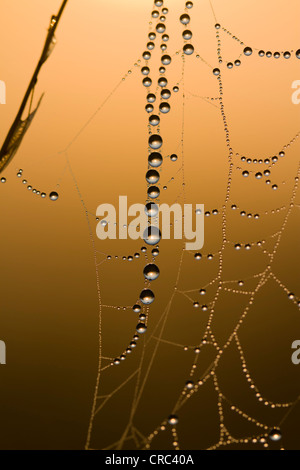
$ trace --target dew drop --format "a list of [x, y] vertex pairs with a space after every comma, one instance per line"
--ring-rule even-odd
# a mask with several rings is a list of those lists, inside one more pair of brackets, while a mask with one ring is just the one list
[[146, 179], [149, 184], [156, 184], [159, 180], [160, 176], [158, 172], [155, 170], [151, 169], [147, 171], [146, 175]]
[[157, 226], [150, 226], [146, 228], [143, 234], [143, 238], [146, 244], [151, 245], [155, 245], [159, 243], [161, 239], [161, 233]]
[[180, 17], [180, 22], [185, 25], [187, 25], [190, 21], [190, 17], [189, 15], [185, 13], [184, 15], [183, 13]]
[[168, 418], [168, 423], [172, 425], [174, 425], [178, 424], [178, 419], [177, 415], [170, 415]]
[[148, 217], [154, 217], [158, 215], [159, 209], [157, 205], [153, 202], [150, 202], [145, 205], [145, 212]]
[[169, 104], [170, 103], [164, 102], [162, 102], [159, 107], [159, 109], [163, 114], [167, 114], [170, 110], [171, 108]]
[[158, 23], [156, 27], [156, 31], [161, 34], [165, 32], [166, 28], [166, 26], [162, 23]]
[[190, 55], [193, 54], [194, 50], [194, 49], [193, 45], [189, 44], [186, 44], [185, 46], [184, 44], [183, 51], [186, 55]]
[[163, 55], [161, 59], [162, 64], [165, 65], [169, 65], [171, 62], [171, 57], [168, 55]]
[[149, 137], [149, 145], [151, 148], [156, 150], [157, 149], [161, 148], [163, 141], [160, 135], [154, 134]]
[[149, 122], [152, 126], [156, 126], [160, 123], [160, 119], [158, 115], [152, 115], [151, 117], [150, 115]]
[[148, 192], [148, 197], [153, 198], [151, 199], [155, 199], [160, 196], [160, 191], [158, 187], [156, 186], [150, 186], [148, 189], [147, 194]]
[[192, 37], [192, 32], [189, 30], [184, 30], [182, 34], [183, 38], [183, 39], [188, 40], [190, 40]]
[[141, 293], [140, 294], [140, 299], [142, 303], [146, 305], [150, 305], [154, 301], [155, 297], [153, 292], [149, 289], [143, 289]]
[[149, 155], [148, 159], [149, 165], [156, 168], [157, 167], [159, 167], [162, 163], [163, 160], [161, 154], [157, 152], [153, 152]]
[[141, 309], [141, 306], [137, 304], [136, 303], [133, 307], [133, 311], [136, 313], [140, 313]]
[[147, 280], [151, 281], [155, 280], [159, 277], [160, 271], [157, 265], [156, 265], [152, 263], [147, 265], [146, 265], [143, 271], [144, 276]]
[[269, 436], [270, 440], [274, 441], [275, 442], [279, 442], [277, 441], [281, 440], [282, 436], [281, 431], [278, 429], [275, 428], [270, 431]]
[[57, 192], [54, 191], [50, 193], [49, 196], [50, 200], [55, 201], [59, 198], [59, 196]]
[[147, 330], [147, 326], [143, 323], [138, 323], [138, 325], [136, 327], [136, 331], [140, 334], [144, 334]]
[[244, 55], [249, 56], [251, 55], [253, 51], [252, 50], [250, 47], [245, 47], [243, 53], [244, 51]]

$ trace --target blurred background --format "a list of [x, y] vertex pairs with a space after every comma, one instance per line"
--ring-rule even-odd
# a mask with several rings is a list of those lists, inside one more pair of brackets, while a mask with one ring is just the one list
[[[289, 408], [273, 408], [264, 401], [279, 403], [295, 402], [299, 394], [300, 366], [291, 364], [292, 342], [299, 339], [299, 194], [295, 194], [294, 207], [289, 211], [299, 160], [299, 139], [293, 140], [300, 130], [299, 107], [292, 103], [292, 82], [300, 79], [299, 62], [294, 53], [299, 47], [299, 1], [274, 0], [213, 1], [213, 11], [209, 0], [196, 1], [189, 11], [194, 53], [182, 62], [183, 28], [178, 18], [187, 11], [183, 0], [164, 1], [171, 64], [166, 67], [167, 88], [172, 91], [170, 113], [161, 117], [160, 131], [164, 140], [160, 184], [160, 202], [202, 204], [211, 215], [205, 218], [205, 240], [201, 260], [195, 260], [194, 253], [182, 252], [183, 241], [161, 240], [157, 262], [162, 273], [153, 284], [156, 300], [150, 307], [147, 332], [137, 342], [137, 347], [118, 365], [110, 365], [127, 349], [139, 318], [132, 310], [144, 285], [143, 267], [151, 258], [149, 246], [146, 255], [141, 251], [142, 241], [96, 239], [96, 208], [102, 203], [118, 204], [119, 195], [127, 195], [129, 204], [145, 202], [147, 189], [148, 115], [145, 111], [146, 93], [158, 90], [161, 38], [158, 32], [149, 66], [153, 87], [143, 88], [141, 69], [149, 31], [154, 30], [158, 20], [150, 15], [155, 8], [152, 1], [90, 0], [70, 0], [56, 32], [57, 45], [40, 73], [33, 103], [45, 92], [43, 102], [15, 158], [1, 175], [7, 182], [0, 185], [1, 249], [0, 339], [7, 345], [7, 365], [0, 368], [0, 440], [2, 449], [84, 449], [90, 428], [89, 448], [144, 448], [147, 437], [168, 418], [190, 379], [197, 383], [218, 354], [213, 346], [202, 344], [200, 354], [195, 354], [194, 346], [200, 346], [213, 307], [211, 329], [218, 347], [222, 350], [246, 309], [261, 278], [255, 277], [271, 263], [269, 253], [277, 247], [271, 268], [279, 283], [272, 276], [255, 294], [238, 333], [250, 377], [265, 400], [259, 401], [245, 376], [235, 341], [223, 351], [216, 373], [224, 397], [223, 410], [226, 429], [236, 440], [249, 438], [249, 442], [233, 444], [224, 448], [243, 449], [257, 448], [252, 439], [279, 425]], [[51, 16], [59, 11], [60, 0], [0, 0], [0, 79], [6, 83], [6, 104], [0, 106], [0, 140], [2, 144], [13, 121], [42, 50]], [[218, 396], [211, 376], [178, 410], [178, 441], [181, 449], [206, 449], [219, 442], [220, 434]], [[270, 442], [270, 448], [300, 449], [299, 403], [281, 424], [282, 439], [279, 444]], [[254, 176], [268, 168], [268, 164], [242, 162], [241, 157], [269, 160], [284, 150], [285, 156], [271, 166], [270, 185]], [[169, 427], [151, 440], [151, 449], [172, 449], [175, 442]], [[91, 415], [99, 361], [99, 292], [101, 296], [101, 372], [94, 419]], [[211, 71], [218, 66], [221, 70], [224, 112], [230, 135], [228, 146], [221, 113], [218, 79]], [[59, 199], [54, 202], [27, 191], [27, 184], [42, 192], [58, 191]], [[229, 198], [226, 204], [229, 164], [229, 146], [232, 150], [233, 172]], [[258, 50], [281, 52], [280, 59], [259, 57]], [[218, 63], [216, 31], [220, 32], [222, 64]], [[229, 242], [219, 256], [222, 243], [222, 222]], [[220, 264], [222, 280], [229, 281], [217, 296]], [[251, 249], [234, 250], [234, 244], [251, 244]], [[245, 45], [254, 49], [250, 58], [242, 54]], [[242, 65], [229, 69], [226, 64], [239, 59]], [[230, 409], [233, 404], [254, 421]], [[289, 60], [282, 58], [283, 51], [293, 51]], [[179, 155], [176, 163], [169, 160], [172, 153]], [[248, 178], [241, 176], [244, 170], [251, 172]], [[127, 260], [137, 252], [141, 257]], [[205, 297], [198, 291], [206, 287]], [[16, 176], [22, 168], [22, 179]]]

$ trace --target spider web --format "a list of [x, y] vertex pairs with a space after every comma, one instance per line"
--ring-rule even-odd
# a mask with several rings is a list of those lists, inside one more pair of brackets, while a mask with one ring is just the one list
[[[86, 219], [94, 260], [99, 311], [99, 362], [85, 449], [150, 449], [172, 447], [177, 450], [188, 448], [187, 440], [191, 439], [190, 421], [197, 408], [206, 407], [213, 415], [211, 427], [205, 420], [207, 428], [213, 427], [209, 444], [198, 436], [193, 448], [217, 449], [224, 447], [260, 446], [267, 449], [270, 445], [269, 433], [273, 429], [283, 429], [285, 423], [300, 401], [299, 390], [294, 386], [292, 399], [278, 401], [272, 399], [273, 391], [260, 387], [252, 372], [255, 362], [249, 367], [241, 333], [251, 315], [260, 309], [254, 305], [258, 296], [269, 299], [268, 286], [281, 292], [289, 302], [285, 308], [291, 312], [289, 319], [293, 318], [300, 305], [299, 299], [292, 289], [282, 281], [277, 273], [276, 258], [291, 219], [298, 215], [299, 206], [297, 202], [300, 166], [289, 180], [273, 181], [273, 169], [283, 166], [286, 158], [296, 159], [293, 147], [299, 145], [299, 131], [272, 156], [252, 156], [238, 153], [232, 143], [230, 119], [227, 111], [226, 88], [223, 75], [234, 73], [237, 68], [247, 66], [250, 59], [243, 51], [247, 45], [218, 21], [213, 5], [209, 1], [215, 24], [218, 66], [212, 65], [198, 53], [193, 40], [182, 40], [182, 46], [171, 55], [172, 62], [164, 68], [177, 67], [178, 79], [173, 85], [170, 100], [171, 110], [181, 122], [180, 136], [171, 153], [179, 155], [174, 171], [168, 155], [160, 169], [160, 177], [164, 179], [166, 192], [162, 192], [158, 202], [163, 201], [168, 188], [177, 183], [177, 195], [173, 202], [189, 203], [187, 192], [186, 161], [187, 105], [191, 99], [198, 104], [198, 99], [220, 114], [226, 143], [226, 183], [223, 202], [218, 206], [205, 208], [205, 222], [215, 224], [221, 240], [216, 244], [206, 240], [203, 251], [196, 254], [184, 248], [186, 240], [182, 240], [176, 252], [177, 267], [171, 295], [163, 298], [165, 308], [153, 318], [156, 305], [144, 306], [139, 302], [139, 292], [144, 288], [152, 288], [156, 294], [155, 281], [142, 283], [131, 305], [109, 304], [103, 302], [102, 282], [105, 277], [105, 270], [114, 263], [127, 262], [158, 263], [166, 243], [159, 244], [160, 256], [153, 256], [148, 246], [138, 247], [129, 257], [103, 250], [103, 244], [95, 237], [95, 223], [100, 222], [86, 202], [72, 164], [72, 147], [123, 84], [141, 71], [142, 67], [150, 67], [150, 76], [165, 77], [168, 73], [156, 72], [161, 65], [161, 57], [168, 54], [168, 50], [158, 50], [161, 33], [170, 35], [168, 41], [161, 42], [167, 46], [172, 37], [168, 29], [168, 17], [171, 13], [171, 7], [166, 1], [153, 6], [160, 16], [150, 18], [148, 33], [156, 33], [155, 46], [150, 59], [139, 58], [59, 155], [64, 155], [66, 162], [63, 173], [70, 172]], [[152, 391], [149, 385], [151, 375], [157, 361], [164, 361], [164, 353], [167, 349], [177, 357], [184, 355], [182, 373], [178, 367], [166, 372], [172, 385], [171, 375], [185, 376], [181, 388], [168, 400], [169, 406], [161, 420], [151, 429], [139, 415], [141, 408], [147, 407], [147, 396]], [[124, 348], [111, 356], [105, 351], [103, 321], [104, 312], [124, 311], [126, 315], [132, 315], [132, 305], [140, 303], [142, 319], [148, 329], [144, 335], [133, 330], [131, 338], [123, 337]], [[209, 96], [187, 89], [187, 68], [189, 60], [197, 60], [217, 82], [217, 96]], [[194, 315], [201, 311], [201, 328], [193, 332], [188, 320], [181, 320], [192, 340], [188, 343], [173, 341], [170, 324], [178, 318], [178, 307], [184, 317], [186, 308]], [[268, 208], [255, 212], [255, 200], [248, 203], [249, 191], [255, 191], [262, 178], [265, 183], [264, 193], [268, 204], [276, 192], [284, 188], [284, 201], [281, 206]], [[120, 437], [110, 444], [105, 443], [104, 426], [108, 426], [108, 414], [102, 414], [107, 409], [116, 420], [113, 425]], [[118, 427], [116, 400], [122, 408], [128, 406], [121, 397], [128, 386], [130, 400], [125, 427], [123, 420]], [[154, 128], [148, 123], [148, 134], [160, 133], [166, 143], [172, 134], [164, 130], [163, 123], [170, 116], [157, 112], [162, 122]], [[184, 1], [181, 14], [190, 15], [190, 23], [179, 27], [193, 31], [197, 24], [195, 5], [189, 9]], [[248, 225], [262, 222], [272, 229], [265, 234], [265, 226], [260, 237], [249, 237], [253, 231]], [[242, 273], [238, 276], [227, 277], [228, 252]], [[226, 40], [234, 41], [237, 48], [236, 58], [226, 61]], [[249, 255], [254, 251], [263, 257], [263, 267], [250, 266]], [[115, 374], [129, 362], [134, 355], [136, 363], [126, 370], [124, 379], [118, 379]], [[235, 311], [228, 319], [228, 326], [224, 329], [224, 318], [220, 318], [220, 309]], [[156, 95], [156, 106], [162, 88], [153, 84], [145, 90]], [[156, 32], [165, 7], [170, 9], [165, 15], [163, 33]], [[244, 190], [240, 203], [234, 195], [233, 184], [238, 181], [238, 194]], [[186, 44], [194, 44], [195, 49], [190, 56], [182, 52]], [[230, 226], [236, 225], [246, 235], [237, 237]], [[269, 221], [278, 215], [282, 217], [279, 228], [277, 222]], [[236, 383], [234, 378], [237, 362], [240, 369]], [[289, 60], [295, 60], [295, 49], [291, 49]], [[197, 287], [185, 289], [186, 280]], [[114, 376], [111, 387], [108, 377], [110, 373]], [[284, 51], [280, 51], [280, 62], [284, 61]], [[202, 419], [207, 420], [206, 411], [202, 411]], [[251, 55], [261, 50], [253, 47]], [[262, 379], [264, 375], [256, 370], [256, 374]], [[214, 275], [209, 263], [215, 267]], [[233, 392], [231, 397], [224, 389]], [[227, 372], [231, 376], [229, 386]], [[187, 269], [191, 269], [190, 280]], [[176, 105], [181, 112], [176, 113]]]

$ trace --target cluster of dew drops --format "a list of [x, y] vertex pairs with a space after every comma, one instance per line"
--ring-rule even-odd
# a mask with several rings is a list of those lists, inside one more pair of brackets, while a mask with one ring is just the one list
[[[26, 185], [28, 191], [31, 191], [33, 195], [34, 194], [41, 197], [43, 199], [47, 198], [47, 193], [41, 191], [34, 188], [33, 187], [32, 185], [28, 184], [28, 182], [26, 179], [22, 179], [22, 184]], [[57, 201], [59, 197], [59, 194], [55, 191], [53, 191], [49, 193], [49, 199], [52, 201]], [[23, 177], [23, 169], [19, 169], [18, 173], [17, 171], [17, 175], [18, 179]], [[5, 182], [6, 184], [7, 180], [5, 177], [0, 178], [0, 182], [4, 184]]]
[[[143, 234], [143, 239], [147, 245], [154, 246], [152, 250], [152, 261], [144, 266], [143, 273], [144, 277], [147, 284], [140, 294], [138, 302], [132, 307], [134, 313], [139, 313], [139, 321], [136, 327], [136, 332], [125, 352], [120, 357], [115, 359], [112, 364], [117, 365], [126, 358], [126, 354], [131, 353], [132, 348], [136, 347], [136, 342], [139, 338], [139, 334], [144, 334], [147, 330], [148, 309], [155, 299], [154, 291], [150, 288], [150, 284], [160, 276], [160, 271], [154, 259], [159, 255], [159, 243], [161, 239], [161, 233], [159, 229], [156, 225], [151, 225], [158, 215], [159, 211], [158, 205], [154, 201], [158, 199], [160, 195], [160, 190], [157, 184], [161, 178], [158, 169], [162, 166], [163, 160], [161, 149], [163, 145], [163, 139], [158, 130], [161, 121], [161, 117], [168, 114], [171, 109], [169, 101], [171, 97], [172, 93], [168, 87], [168, 80], [166, 77], [166, 67], [170, 64], [172, 60], [171, 56], [167, 53], [167, 43], [169, 40], [169, 36], [166, 32], [166, 16], [169, 10], [163, 6], [163, 0], [154, 0], [155, 9], [151, 13], [152, 18], [158, 19], [154, 31], [149, 32], [146, 48], [142, 55], [145, 63], [141, 68], [142, 77], [142, 85], [147, 89], [153, 85], [153, 81], [150, 77], [150, 69], [149, 62], [151, 59], [151, 52], [155, 47], [155, 42], [160, 36], [162, 41], [160, 46], [161, 54], [161, 64], [159, 67], [159, 76], [157, 84], [160, 90], [160, 96], [161, 100], [158, 106], [158, 113], [155, 113], [155, 106], [157, 99], [157, 93], [147, 92], [145, 110], [149, 114], [148, 125], [149, 134], [148, 143], [149, 148], [148, 163], [148, 169], [146, 173], [147, 191], [147, 201], [145, 204], [145, 212], [148, 217], [149, 226], [145, 230]], [[192, 31], [185, 29], [183, 35], [185, 43], [183, 47], [183, 53], [190, 56], [194, 51], [194, 47], [186, 41], [192, 38]], [[190, 22], [190, 17], [186, 12], [180, 16], [180, 23], [185, 26]], [[190, 1], [186, 1], [186, 10], [191, 9], [194, 4]], [[178, 157], [176, 154], [172, 154], [169, 159], [173, 162], [177, 161]], [[172, 89], [174, 93], [178, 93], [180, 87], [176, 84]], [[147, 313], [142, 312], [142, 308], [141, 304], [147, 309]], [[142, 247], [141, 251], [146, 253], [148, 248]]]

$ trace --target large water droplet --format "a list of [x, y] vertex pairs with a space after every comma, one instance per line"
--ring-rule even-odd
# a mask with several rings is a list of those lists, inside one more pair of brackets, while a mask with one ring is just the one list
[[146, 175], [146, 179], [149, 184], [156, 184], [159, 180], [160, 176], [158, 172], [158, 171], [151, 169], [147, 171]]
[[194, 49], [193, 45], [189, 44], [186, 44], [185, 46], [184, 44], [183, 51], [186, 55], [190, 55], [193, 54], [194, 50]]
[[154, 217], [158, 215], [159, 209], [157, 205], [153, 202], [150, 202], [145, 205], [145, 212], [148, 217]]
[[149, 146], [153, 149], [159, 149], [162, 145], [163, 141], [160, 135], [154, 134], [149, 137]]
[[149, 289], [143, 289], [141, 293], [140, 294], [140, 299], [143, 304], [148, 305], [152, 303], [154, 301], [155, 297], [153, 292]]
[[149, 155], [148, 159], [148, 163], [149, 161], [150, 166], [155, 167], [159, 167], [162, 163], [163, 160], [161, 154], [157, 152], [153, 152]]
[[144, 276], [147, 280], [151, 281], [155, 280], [159, 277], [160, 271], [157, 265], [156, 265], [152, 263], [146, 265], [143, 271]]
[[147, 193], [148, 193], [148, 197], [152, 198], [150, 199], [155, 199], [160, 196], [160, 191], [158, 187], [156, 186], [151, 186], [150, 188], [149, 186]]
[[50, 200], [55, 201], [59, 198], [59, 196], [57, 192], [54, 191], [50, 193], [49, 196]]
[[189, 15], [185, 13], [184, 15], [183, 13], [180, 17], [180, 22], [185, 25], [187, 25], [190, 21], [190, 17]]
[[155, 245], [159, 243], [161, 239], [161, 233], [158, 227], [154, 226], [150, 226], [146, 228], [143, 234], [143, 238], [146, 244], [147, 243], [149, 245]]

